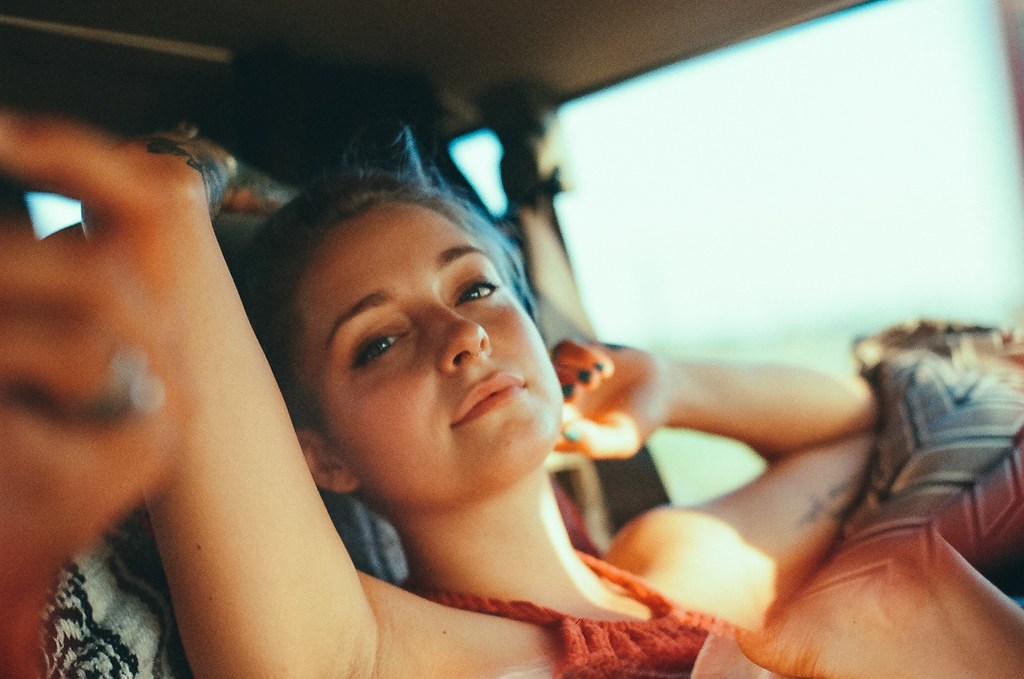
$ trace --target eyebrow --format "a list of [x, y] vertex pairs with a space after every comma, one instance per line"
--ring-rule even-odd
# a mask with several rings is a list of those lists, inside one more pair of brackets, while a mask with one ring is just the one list
[[[347, 322], [368, 310], [382, 306], [391, 300], [391, 296], [381, 289], [367, 294], [346, 311], [339, 315], [333, 324], [325, 340], [325, 347], [329, 348], [339, 329]], [[487, 253], [477, 247], [470, 245], [462, 245], [449, 248], [441, 252], [437, 259], [435, 269], [439, 271], [462, 257], [474, 254], [478, 254], [488, 257]]]

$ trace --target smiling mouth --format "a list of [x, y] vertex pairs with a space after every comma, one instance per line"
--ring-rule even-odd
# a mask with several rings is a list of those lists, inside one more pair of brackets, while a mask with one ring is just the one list
[[468, 423], [509, 402], [521, 393], [526, 385], [522, 380], [509, 374], [500, 374], [484, 380], [470, 391], [461, 404], [450, 427], [455, 428]]

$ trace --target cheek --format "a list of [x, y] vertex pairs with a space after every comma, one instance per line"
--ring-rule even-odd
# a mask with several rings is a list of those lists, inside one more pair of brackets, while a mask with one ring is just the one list
[[539, 359], [538, 366], [533, 379], [537, 389], [539, 403], [538, 410], [539, 427], [551, 437], [557, 438], [561, 430], [563, 405], [564, 401], [561, 386], [553, 367], [547, 359], [547, 353], [542, 353]]
[[393, 467], [412, 451], [422, 451], [433, 429], [429, 407], [431, 402], [428, 385], [424, 381], [406, 378], [387, 382], [367, 390], [339, 389], [340, 396], [329, 417], [334, 433], [344, 452], [360, 467], [371, 473], [376, 473]]
[[530, 422], [523, 424], [522, 434], [541, 438], [551, 449], [561, 432], [563, 397], [560, 384], [546, 348], [532, 320], [522, 312], [507, 314], [488, 331], [493, 333], [492, 340], [498, 352], [519, 366], [530, 384], [533, 397]]
[[560, 384], [553, 364], [537, 328], [524, 313], [524, 318], [516, 325], [514, 331], [516, 345], [520, 347], [523, 354], [523, 360], [529, 362], [532, 366], [531, 372], [534, 380], [539, 387], [544, 399], [556, 412], [560, 421], [563, 398]]
[[552, 404], [552, 408], [557, 411], [560, 419], [564, 398], [560, 382], [555, 369], [544, 349], [539, 361], [540, 365], [538, 369], [538, 379], [543, 386], [542, 387], [548, 401]]

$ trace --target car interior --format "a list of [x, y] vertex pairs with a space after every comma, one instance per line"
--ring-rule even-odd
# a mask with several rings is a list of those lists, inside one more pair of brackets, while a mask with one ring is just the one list
[[[453, 153], [458, 143], [486, 131], [501, 148], [493, 176], [505, 203], [498, 218], [521, 251], [537, 301], [536, 320], [549, 347], [563, 338], [613, 340], [596, 317], [575, 247], [588, 225], [568, 227], [560, 200], [575, 189], [580, 161], [566, 147], [562, 124], [567, 108], [669, 69], [692, 65], [806, 28], [914, 4], [916, 0], [698, 0], [570, 3], [523, 0], [512, 2], [348, 3], [322, 0], [125, 3], [108, 0], [58, 4], [8, 0], [0, 8], [0, 106], [74, 116], [126, 137], [186, 126], [229, 150], [255, 181], [273, 182], [275, 206], [364, 136], [407, 126], [447, 180], [469, 193], [486, 209], [482, 189]], [[914, 416], [966, 379], [929, 367], [928, 378], [882, 369], [919, 350], [958, 366], [996, 358], [1005, 371], [1020, 337], [1001, 329], [1018, 319], [953, 317], [956, 311], [924, 304], [906, 315], [904, 306], [841, 340], [852, 369], [875, 379], [890, 418], [882, 435], [895, 452], [866, 492], [878, 514], [858, 517], [850, 531], [874, 531], [889, 522], [973, 512], [976, 530], [969, 537], [998, 586], [1015, 596], [1024, 594], [1020, 568], [1024, 554], [1024, 479], [1017, 433], [1024, 421], [1024, 397], [1011, 390], [984, 391], [961, 407], [982, 419], [999, 410], [983, 437], [962, 424], [918, 428]], [[607, 545], [610, 535], [646, 509], [676, 501], [671, 475], [649, 447], [630, 459], [593, 461], [574, 454], [553, 454], [549, 468], [564, 494], [566, 523], [595, 551]], [[144, 516], [135, 516], [109, 539], [102, 558], [82, 564], [81, 571], [98, 582], [100, 570], [112, 568], [135, 583], [135, 595], [94, 584], [83, 599], [106, 600], [153, 633], [130, 652], [167, 676], [189, 676], [155, 551], [144, 535]], [[356, 501], [324, 494], [325, 501], [359, 569], [396, 583], [404, 577], [400, 546], [386, 523]], [[991, 53], [1007, 75], [1004, 124], [1018, 135], [1023, 61], [1019, 59], [1024, 6], [1016, 0], [992, 0], [984, 4], [1003, 41]], [[229, 265], [266, 210], [250, 214], [222, 213], [214, 222]], [[958, 449], [956, 470], [904, 466], [912, 451], [935, 443]], [[643, 173], [642, 161], [617, 157], [610, 128], [588, 139], [590, 154], [607, 157], [622, 172]], [[111, 644], [109, 629], [82, 624], [80, 638]], [[1009, 165], [1020, 165], [1019, 138], [1002, 141]], [[1019, 223], [1006, 257], [1024, 253], [1024, 221]], [[957, 263], [938, 262], [944, 280], [956, 279]], [[1020, 176], [1009, 177], [1005, 194], [1020, 198]], [[757, 470], [748, 466], [722, 483], [738, 484]], [[626, 130], [645, 123], [620, 117], [612, 126]], [[870, 261], [860, 263], [864, 278], [878, 277]], [[894, 500], [896, 487], [913, 489], [913, 497]], [[1006, 293], [1024, 301], [1024, 282]], [[827, 132], [837, 138], [845, 134], [842, 120]], [[68, 602], [50, 613], [57, 618], [75, 606]], [[742, 202], [745, 186], [733, 186], [734, 200]], [[625, 191], [616, 198], [626, 205], [636, 200]], [[829, 215], [815, 217], [827, 235]], [[662, 234], [652, 248], [672, 246]], [[699, 294], [714, 297], [714, 285]]]

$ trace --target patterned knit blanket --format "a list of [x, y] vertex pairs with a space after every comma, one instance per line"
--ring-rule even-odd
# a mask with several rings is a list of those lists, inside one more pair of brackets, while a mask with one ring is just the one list
[[[173, 616], [169, 588], [145, 511], [136, 511], [88, 552], [71, 561], [60, 573], [51, 599], [45, 610], [41, 644], [46, 679], [188, 679], [192, 677]], [[393, 528], [355, 499], [345, 496], [324, 496], [324, 501], [358, 569], [394, 584], [406, 578], [406, 564]]]
[[147, 528], [144, 514], [137, 511], [92, 550], [70, 563], [60, 573], [53, 597], [45, 612], [43, 647], [46, 676], [52, 678], [104, 679], [165, 678], [183, 679], [191, 676], [170, 605], [170, 596], [153, 537]]

